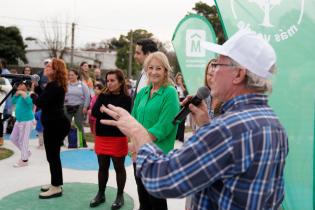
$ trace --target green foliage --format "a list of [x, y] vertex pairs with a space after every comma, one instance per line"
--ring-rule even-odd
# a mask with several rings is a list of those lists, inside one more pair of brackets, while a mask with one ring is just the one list
[[13, 26], [8, 27], [0, 26], [0, 57], [5, 59], [6, 60], [8, 64], [18, 64], [18, 59], [21, 59], [25, 64], [27, 61], [25, 54], [25, 50], [26, 46], [23, 41], [23, 39], [19, 30], [17, 27]]
[[[127, 71], [128, 67], [129, 52], [129, 48], [131, 39], [131, 34], [132, 32], [133, 40], [133, 53], [135, 49], [135, 43], [140, 39], [146, 38], [150, 38], [154, 35], [143, 29], [138, 29], [134, 31], [129, 31], [127, 35], [120, 35], [119, 39], [112, 39], [110, 44], [112, 49], [116, 49], [117, 53], [116, 66], [121, 69]], [[137, 64], [132, 55], [132, 75], [137, 75], [139, 71], [141, 71], [142, 67], [141, 66]]]
[[200, 1], [196, 3], [194, 8], [192, 9], [197, 12], [197, 14], [201, 15], [207, 18], [213, 27], [217, 37], [218, 37], [218, 43], [220, 44], [224, 43], [226, 39], [225, 38], [223, 28], [215, 5], [211, 6], [207, 5], [207, 4]]

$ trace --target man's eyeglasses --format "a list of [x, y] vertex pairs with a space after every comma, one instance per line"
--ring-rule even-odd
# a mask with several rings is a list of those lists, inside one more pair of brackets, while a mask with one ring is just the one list
[[224, 64], [216, 63], [212, 63], [210, 64], [213, 69], [215, 69], [220, 66], [226, 66], [235, 67], [235, 65], [231, 64]]

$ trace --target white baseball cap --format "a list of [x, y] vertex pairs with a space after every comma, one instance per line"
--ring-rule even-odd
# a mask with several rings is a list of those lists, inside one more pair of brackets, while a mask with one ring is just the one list
[[204, 41], [201, 43], [204, 48], [210, 51], [215, 52], [221, 55], [227, 56], [229, 57], [244, 67], [248, 70], [257, 75], [264, 78], [271, 78], [272, 74], [270, 71], [271, 67], [276, 64], [276, 55], [274, 50], [272, 46], [265, 40], [259, 36], [255, 33], [248, 30], [240, 30], [232, 36], [222, 45], [220, 45], [209, 42]]

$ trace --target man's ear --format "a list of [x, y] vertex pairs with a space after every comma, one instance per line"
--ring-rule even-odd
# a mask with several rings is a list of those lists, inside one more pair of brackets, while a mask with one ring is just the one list
[[246, 69], [244, 68], [238, 68], [236, 72], [235, 70], [235, 78], [233, 80], [233, 84], [239, 84], [245, 81], [246, 77]]

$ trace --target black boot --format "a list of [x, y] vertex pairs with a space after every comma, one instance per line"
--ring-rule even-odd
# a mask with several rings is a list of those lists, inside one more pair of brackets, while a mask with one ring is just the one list
[[96, 196], [95, 195], [94, 199], [92, 199], [90, 203], [90, 207], [95, 207], [99, 205], [100, 205], [100, 204], [105, 202], [105, 197], [104, 192], [98, 192]]
[[111, 209], [112, 210], [117, 210], [121, 208], [124, 204], [124, 198], [122, 193], [121, 195], [117, 195], [116, 199], [113, 203]]

